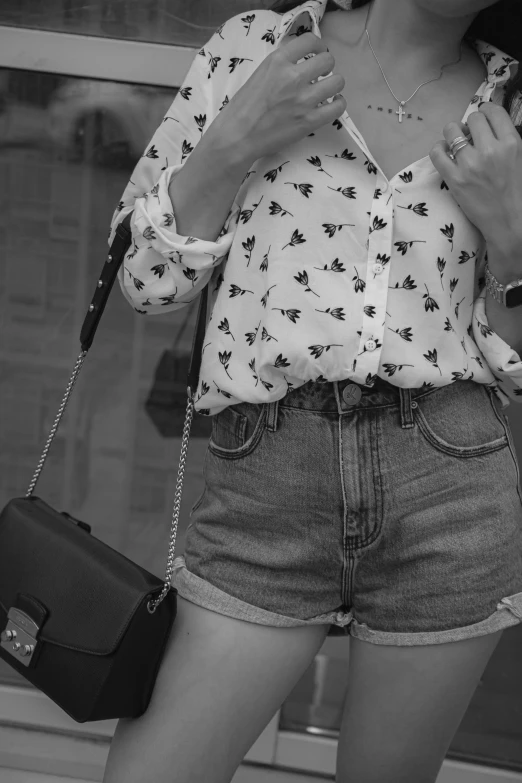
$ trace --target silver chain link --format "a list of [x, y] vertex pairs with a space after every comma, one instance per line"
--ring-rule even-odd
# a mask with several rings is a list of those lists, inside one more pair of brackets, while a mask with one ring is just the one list
[[88, 351], [82, 351], [79, 355], [77, 359], [63, 398], [38, 464], [26, 494], [26, 498], [31, 496], [35, 488], [44, 465], [50, 448], [68, 402], [70, 396]]
[[161, 595], [154, 601], [150, 600], [147, 604], [148, 611], [152, 614], [156, 611], [157, 607], [162, 601], [170, 588], [173, 569], [175, 544], [176, 538], [181, 504], [182, 490], [190, 431], [194, 410], [194, 402], [190, 395], [190, 390], [189, 388], [185, 420], [183, 430], [181, 452], [178, 471], [172, 517], [168, 559], [165, 577], [165, 582]]
[[[147, 606], [149, 613], [153, 614], [170, 589], [173, 569], [175, 545], [181, 504], [182, 492], [190, 430], [194, 412], [194, 402], [191, 396], [189, 387], [187, 405], [182, 437], [182, 443], [172, 516], [169, 551], [163, 589], [160, 595], [155, 601], [149, 600]], [[88, 351], [82, 351], [77, 359], [61, 403], [37, 466], [26, 494], [26, 498], [30, 497], [33, 493], [43, 468], [51, 446], [75, 384]]]

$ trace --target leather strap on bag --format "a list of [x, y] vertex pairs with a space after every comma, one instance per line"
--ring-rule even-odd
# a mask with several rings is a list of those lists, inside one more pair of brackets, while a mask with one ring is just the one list
[[[132, 242], [131, 219], [133, 213], [129, 213], [117, 226], [114, 239], [111, 245], [80, 332], [81, 352], [77, 358], [63, 397], [39, 461], [25, 496], [30, 497], [33, 493], [42, 471], [48, 454], [88, 351], [92, 344], [119, 269]], [[202, 348], [206, 325], [208, 294], [208, 284], [202, 291], [189, 366], [187, 413], [183, 432], [182, 453], [176, 491], [176, 505], [175, 514], [179, 514], [179, 507], [187, 446], [194, 407], [194, 398], [197, 387], [202, 355]]]
[[[127, 250], [132, 243], [131, 214], [125, 217], [117, 227], [116, 232], [80, 332], [81, 351], [76, 361], [62, 400], [39, 461], [27, 491], [26, 498], [31, 498], [46, 461], [49, 451], [88, 351], [91, 346], [118, 272]], [[150, 600], [147, 604], [147, 611], [152, 615], [170, 591], [174, 565], [174, 555], [181, 504], [183, 484], [191, 425], [194, 411], [194, 398], [198, 380], [206, 322], [208, 294], [208, 286], [204, 287], [200, 303], [189, 368], [188, 394], [185, 419], [183, 428], [181, 449], [172, 514], [167, 564], [162, 592], [155, 600]]]
[[194, 398], [199, 381], [199, 377], [202, 357], [202, 348], [206, 328], [208, 300], [208, 292], [209, 284], [207, 284], [201, 293], [196, 326], [193, 339], [193, 343], [188, 372], [188, 384], [187, 393], [190, 398]]
[[[130, 225], [133, 212], [129, 213], [118, 225], [106, 260], [101, 271], [99, 279], [81, 329], [80, 340], [82, 351], [87, 352], [91, 346], [120, 267], [123, 262], [126, 253], [132, 242], [132, 234]], [[202, 356], [202, 349], [206, 325], [208, 301], [208, 283], [201, 293], [196, 326], [194, 334], [188, 374], [188, 395], [193, 398], [197, 388]]]
[[132, 212], [117, 226], [115, 237], [111, 245], [107, 258], [101, 271], [99, 279], [81, 329], [80, 340], [82, 351], [88, 351], [92, 344], [97, 329], [116, 278], [119, 268], [132, 241], [132, 233], [130, 227]]

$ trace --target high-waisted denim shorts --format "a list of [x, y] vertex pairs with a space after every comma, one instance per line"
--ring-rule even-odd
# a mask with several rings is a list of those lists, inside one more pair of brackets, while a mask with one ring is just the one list
[[460, 380], [441, 388], [401, 389], [379, 378], [371, 389], [350, 382], [308, 383], [270, 404], [239, 403], [212, 417], [212, 431], [204, 461], [204, 491], [192, 509], [183, 555], [176, 558], [172, 583], [181, 597], [220, 614], [257, 624], [281, 627], [328, 625], [328, 635], [349, 635], [376, 644], [413, 646], [444, 643], [493, 633], [522, 622], [522, 503], [519, 468], [510, 427], [500, 402], [486, 385]]

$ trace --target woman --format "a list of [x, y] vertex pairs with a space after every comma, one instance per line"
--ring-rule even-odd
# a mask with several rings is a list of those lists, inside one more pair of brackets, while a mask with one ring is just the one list
[[[151, 315], [186, 305], [209, 281], [212, 312], [206, 335], [195, 409], [212, 416], [212, 434], [205, 461], [205, 490], [193, 509], [184, 555], [177, 558], [173, 583], [178, 590], [178, 613], [147, 713], [135, 721], [119, 721], [110, 752], [104, 783], [230, 781], [246, 753], [315, 658], [328, 632], [351, 635], [349, 681], [338, 746], [337, 783], [427, 783], [436, 779], [452, 739], [504, 630], [522, 621], [522, 510], [517, 459], [503, 406], [522, 399], [521, 291], [514, 284], [507, 302], [496, 300], [494, 279], [503, 286], [522, 276], [522, 140], [503, 102], [519, 70], [513, 54], [465, 35], [481, 24], [501, 39], [502, 28], [520, 30], [518, 3], [465, 0], [381, 0], [355, 3], [312, 0], [238, 15], [227, 21], [199, 52], [173, 104], [133, 174], [113, 219], [110, 242], [117, 224], [131, 211], [134, 245], [120, 277], [123, 292], [137, 311]], [[519, 94], [511, 90], [510, 109], [515, 111]]]

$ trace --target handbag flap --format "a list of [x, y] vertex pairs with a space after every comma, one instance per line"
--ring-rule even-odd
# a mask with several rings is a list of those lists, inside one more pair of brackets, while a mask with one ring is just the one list
[[[15, 498], [7, 504], [0, 515], [0, 608], [6, 613], [16, 604], [18, 595], [31, 596], [48, 611], [41, 625], [42, 612], [33, 618], [40, 628], [37, 638], [60, 646], [105, 656], [115, 650], [140, 605], [161, 592], [164, 583], [160, 579], [95, 537], [40, 499], [34, 496], [28, 498]], [[27, 611], [27, 601], [22, 611]]]

